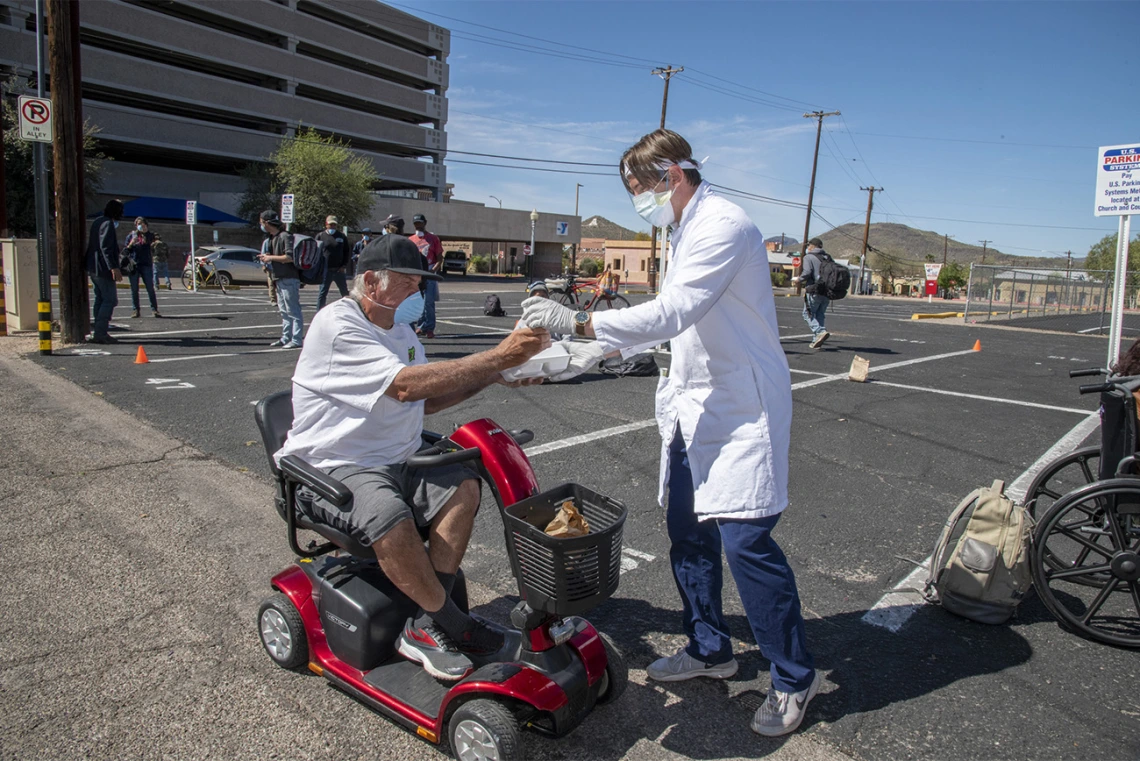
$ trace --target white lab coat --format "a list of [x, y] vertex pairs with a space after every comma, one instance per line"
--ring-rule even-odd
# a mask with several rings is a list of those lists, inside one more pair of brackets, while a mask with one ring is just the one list
[[703, 181], [675, 228], [666, 279], [656, 300], [630, 308], [593, 313], [592, 326], [605, 352], [620, 350], [626, 355], [671, 340], [672, 362], [668, 377], [660, 378], [656, 396], [656, 416], [662, 442], [658, 501], [663, 507], [669, 469], [668, 447], [678, 426], [686, 444], [695, 490], [695, 510], [699, 518], [753, 519], [777, 514], [787, 507], [788, 457], [792, 411], [789, 367], [780, 344], [764, 238], [742, 209], [715, 194]]

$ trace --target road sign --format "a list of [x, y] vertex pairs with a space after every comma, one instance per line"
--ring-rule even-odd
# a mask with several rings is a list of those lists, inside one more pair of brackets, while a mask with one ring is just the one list
[[198, 222], [196, 221], [197, 211], [197, 201], [189, 200], [186, 203], [185, 219], [187, 225], [194, 225]]
[[799, 257], [793, 257], [792, 260], [792, 266], [794, 267], [798, 267], [802, 264], [802, 259]]
[[51, 99], [28, 96], [20, 96], [18, 103], [20, 138], [26, 140], [51, 143], [53, 134]]
[[1140, 213], [1140, 144], [1103, 147], [1099, 148], [1096, 187], [1095, 216], [1116, 216]]
[[556, 234], [559, 236], [567, 236], [569, 231], [569, 223], [565, 221], [556, 221]]
[[283, 223], [290, 224], [294, 223], [294, 194], [283, 194], [281, 204], [281, 212], [280, 216]]
[[925, 273], [927, 281], [936, 281], [939, 277], [940, 271], [943, 265], [940, 263], [925, 263]]
[[932, 296], [937, 294], [937, 279], [926, 279], [925, 282], [925, 288], [924, 295]]
[[531, 254], [531, 246], [528, 244], [524, 244], [523, 250], [524, 256], [530, 256]]

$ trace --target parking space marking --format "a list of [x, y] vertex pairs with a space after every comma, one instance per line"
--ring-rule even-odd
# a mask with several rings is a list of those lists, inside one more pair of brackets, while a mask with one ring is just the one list
[[903, 384], [891, 383], [869, 378], [868, 383], [875, 385], [910, 390], [998, 403], [1009, 404], [1033, 408], [1087, 415], [1094, 411], [1085, 409], [1071, 408], [1024, 401], [1005, 398], [986, 396]]
[[828, 376], [832, 374], [827, 373], [815, 371], [798, 370], [800, 369], [789, 368], [789, 372], [791, 373], [808, 375], [819, 376]]
[[437, 319], [437, 323], [441, 323], [466, 327], [478, 328], [484, 330], [502, 334], [507, 334], [511, 333], [513, 329], [503, 329], [495, 328], [491, 326], [467, 323], [459, 322], [448, 320]]
[[[949, 358], [976, 353], [972, 349], [947, 353], [886, 364], [872, 367], [872, 371], [881, 371]], [[848, 378], [849, 371], [838, 373], [797, 383], [792, 385], [793, 390], [805, 388]]]
[[123, 340], [146, 337], [151, 337], [197, 333], [209, 333], [225, 331], [246, 330], [253, 330], [271, 328], [280, 328], [280, 322], [266, 325], [257, 325], [216, 328], [191, 329], [136, 333], [129, 333], [119, 339]]
[[243, 352], [230, 352], [207, 354], [170, 357], [148, 360], [151, 364], [203, 359], [251, 355], [269, 353], [293, 353], [296, 349], [282, 348], [270, 348], [272, 349], [254, 350]]
[[788, 336], [782, 336], [778, 339], [781, 341], [799, 339], [805, 338], [809, 338], [815, 335], [810, 333], [808, 334], [804, 334]]
[[[928, 558], [901, 580], [860, 619], [865, 623], [887, 629], [896, 634], [915, 612], [926, 604], [920, 590], [929, 571], [932, 556]], [[1018, 503], [1025, 498], [1027, 489], [1036, 475], [1055, 459], [1073, 450], [1099, 426], [1099, 414], [1093, 412], [1075, 426], [1007, 487], [1005, 494]]]
[[655, 426], [657, 422], [655, 418], [604, 429], [529, 448], [524, 450], [525, 454], [529, 457], [579, 445], [614, 436]]
[[656, 559], [655, 555], [635, 550], [628, 547], [623, 547], [621, 559], [621, 571], [625, 572], [633, 570], [639, 567], [639, 560], [648, 563]]

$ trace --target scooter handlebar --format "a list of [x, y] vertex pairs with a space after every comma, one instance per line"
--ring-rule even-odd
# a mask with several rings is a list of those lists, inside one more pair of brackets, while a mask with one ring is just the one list
[[1069, 371], [1069, 377], [1074, 378], [1096, 376], [1104, 375], [1105, 370], [1101, 368], [1087, 368]]
[[432, 447], [414, 455], [408, 459], [407, 464], [412, 467], [421, 468], [438, 467], [468, 461], [479, 459], [482, 454], [478, 448], [441, 452], [437, 447]]

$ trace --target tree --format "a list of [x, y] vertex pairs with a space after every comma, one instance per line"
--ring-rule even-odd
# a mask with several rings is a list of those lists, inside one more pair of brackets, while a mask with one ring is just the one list
[[788, 279], [787, 273], [781, 270], [782, 271], [772, 271], [770, 274], [771, 283], [773, 287], [783, 287], [787, 285]]
[[937, 283], [939, 288], [946, 290], [951, 290], [959, 288], [965, 285], [968, 280], [968, 272], [961, 264], [954, 262], [950, 262], [941, 268]]
[[[0, 117], [3, 121], [3, 133], [7, 216], [10, 234], [16, 237], [34, 237], [36, 232], [33, 143], [19, 138], [16, 98], [3, 99]], [[89, 208], [101, 186], [103, 162], [109, 159], [99, 151], [96, 136], [100, 130], [88, 121], [84, 122], [84, 149], [85, 195]], [[14, 76], [0, 84], [0, 91], [7, 93], [33, 92], [36, 83]], [[53, 156], [49, 153], [45, 158], [47, 171], [45, 177], [49, 190], [49, 217], [54, 216], [54, 195], [51, 191]]]
[[643, 232], [637, 232], [634, 236], [633, 240], [638, 241], [649, 241], [652, 239], [649, 233]]
[[246, 190], [241, 196], [237, 215], [256, 225], [261, 212], [267, 209], [275, 210], [279, 209], [280, 195], [277, 188], [277, 182], [272, 165], [263, 163], [250, 163], [241, 168], [240, 174], [245, 182]]
[[[1104, 237], [1090, 248], [1085, 261], [1085, 268], [1087, 272], [1108, 271], [1114, 271], [1116, 264], [1116, 256], [1118, 244], [1118, 233], [1113, 233]], [[1140, 272], [1140, 235], [1129, 243], [1129, 253], [1128, 268], [1130, 272]], [[1102, 276], [1095, 278], [1102, 281]]]
[[353, 153], [346, 143], [334, 137], [324, 136], [310, 128], [299, 130], [294, 138], [284, 138], [270, 158], [274, 180], [272, 190], [295, 194], [294, 222], [304, 229], [316, 230], [323, 229], [326, 215], [337, 215], [342, 230], [355, 227], [369, 216], [373, 206], [372, 187], [380, 179], [370, 161]]

